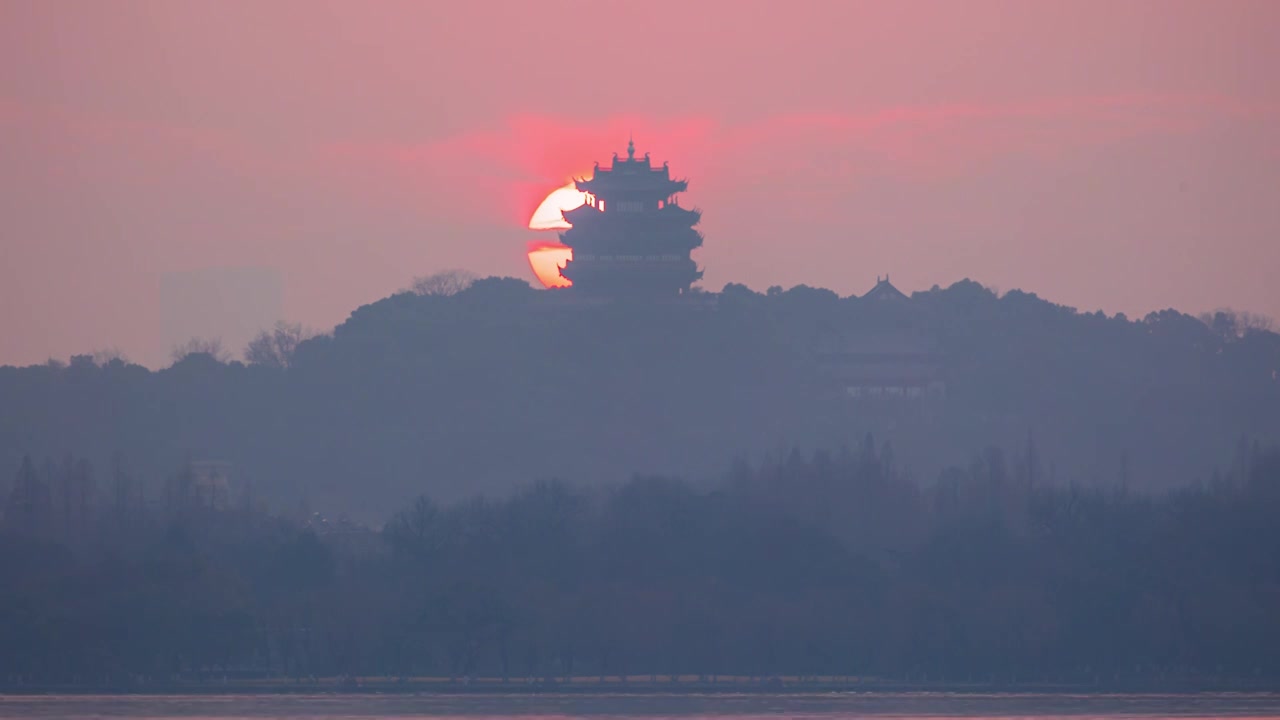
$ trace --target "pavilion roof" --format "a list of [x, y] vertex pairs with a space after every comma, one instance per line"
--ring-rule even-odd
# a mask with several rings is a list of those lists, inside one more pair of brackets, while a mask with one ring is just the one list
[[882, 279], [878, 277], [876, 285], [861, 298], [865, 300], [906, 300], [910, 298], [904, 293], [891, 284], [888, 274]]

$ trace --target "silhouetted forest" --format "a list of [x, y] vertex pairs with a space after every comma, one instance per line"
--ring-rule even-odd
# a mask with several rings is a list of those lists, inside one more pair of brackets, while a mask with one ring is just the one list
[[[731, 457], [756, 462], [780, 449], [855, 446], [867, 431], [892, 444], [911, 478], [926, 484], [984, 447], [1019, 448], [1033, 435], [1047, 484], [1124, 484], [1135, 490], [1159, 490], [1207, 479], [1237, 456], [1239, 444], [1280, 442], [1280, 337], [1246, 316], [1223, 312], [1203, 320], [1169, 310], [1135, 320], [1061, 307], [1018, 290], [999, 295], [969, 280], [906, 297], [848, 298], [806, 286], [755, 293], [740, 285], [653, 303], [592, 302], [568, 292], [534, 290], [518, 279], [444, 277], [358, 309], [330, 334], [310, 338], [286, 326], [255, 340], [242, 363], [212, 339], [182, 347], [173, 366], [154, 372], [116, 358], [73, 357], [69, 364], [0, 368], [0, 467], [17, 468], [23, 456], [60, 457], [73, 452], [104, 469], [119, 455], [153, 496], [184, 458], [227, 462], [236, 486], [249, 485], [276, 509], [307, 504], [376, 524], [419, 493], [450, 501], [481, 491], [502, 492], [534, 477], [584, 484], [622, 481], [636, 472], [708, 482]], [[940, 393], [921, 398], [850, 397], [827, 365], [831, 347], [866, 353], [868, 370], [904, 345], [928, 356]]]
[[147, 502], [122, 463], [99, 477], [84, 459], [20, 463], [0, 534], [0, 680], [14, 684], [73, 682], [142, 687], [183, 677], [353, 675], [524, 678], [684, 673], [704, 676], [853, 675], [930, 682], [1077, 682], [1273, 680], [1280, 674], [1280, 614], [1280, 455], [1251, 450], [1214, 482], [1153, 496], [1129, 491], [1042, 483], [1033, 441], [1008, 457], [996, 448], [924, 485], [907, 478], [891, 450], [868, 436], [850, 451], [781, 454], [756, 464], [737, 462], [708, 490], [659, 476], [585, 487], [538, 481], [500, 499], [476, 498], [442, 506], [423, 497], [405, 506], [378, 532], [323, 517], [265, 513], [250, 494], [217, 511], [183, 489], [190, 468], [176, 472], [163, 495]]
[[0, 462], [15, 471], [0, 493], [0, 677], [12, 682], [140, 683], [190, 676], [424, 675], [552, 678], [588, 674], [866, 675], [939, 682], [1109, 681], [1276, 677], [1280, 636], [1280, 454], [1280, 338], [1253, 318], [1224, 311], [1198, 319], [1169, 310], [1137, 320], [1078, 312], [1014, 290], [1001, 296], [970, 281], [905, 297], [886, 283], [860, 299], [802, 286], [756, 293], [741, 286], [642, 304], [536, 291], [518, 279], [440, 278], [360, 309], [328, 336], [283, 324], [253, 340], [240, 363], [213, 338], [176, 347], [173, 366], [153, 372], [115, 357], [76, 356], [67, 364], [0, 369]]

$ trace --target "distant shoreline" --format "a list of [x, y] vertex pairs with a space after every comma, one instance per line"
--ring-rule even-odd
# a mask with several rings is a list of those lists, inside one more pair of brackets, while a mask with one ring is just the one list
[[844, 717], [1061, 718], [1241, 718], [1280, 720], [1280, 693], [1261, 690], [1206, 692], [1183, 687], [1125, 693], [1113, 688], [991, 688], [943, 686], [886, 686], [858, 691], [826, 690], [816, 686], [749, 687], [650, 684], [617, 692], [614, 688], [584, 683], [547, 689], [510, 684], [505, 691], [474, 685], [464, 690], [446, 684], [433, 687], [406, 685], [394, 690], [367, 685], [351, 690], [306, 685], [209, 688], [190, 685], [130, 692], [0, 695], [0, 718], [111, 717], [140, 718], [338, 718], [342, 717], [491, 718], [510, 720], [545, 718], [719, 718], [723, 720], [767, 720], [784, 717], [837, 720]]
[[1111, 695], [1141, 696], [1240, 695], [1268, 695], [1280, 693], [1280, 679], [1236, 680], [1124, 681], [1085, 683], [898, 682], [878, 680], [850, 682], [800, 680], [791, 678], [761, 680], [741, 678], [712, 681], [693, 679], [672, 680], [662, 675], [655, 681], [648, 677], [623, 681], [576, 678], [570, 681], [483, 678], [469, 681], [452, 681], [447, 678], [418, 678], [406, 680], [391, 678], [328, 678], [304, 679], [171, 681], [112, 684], [0, 683], [0, 697], [55, 695], [216, 696], [243, 695], [413, 695], [452, 696], [696, 696], [700, 695], [887, 696], [924, 695], [1073, 696], [1096, 697]]

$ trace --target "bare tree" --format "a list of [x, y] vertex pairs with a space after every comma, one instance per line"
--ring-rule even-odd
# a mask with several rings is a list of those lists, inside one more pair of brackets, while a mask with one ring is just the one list
[[224, 363], [230, 360], [230, 354], [224, 347], [220, 338], [205, 339], [194, 337], [187, 341], [174, 347], [171, 352], [171, 358], [175, 364], [191, 355], [202, 354], [208, 355], [218, 362]]
[[1207, 312], [1199, 314], [1198, 319], [1217, 334], [1227, 340], [1243, 337], [1251, 332], [1264, 332], [1273, 330], [1274, 322], [1270, 317], [1263, 315], [1246, 311], [1236, 311], [1229, 308], [1221, 308], [1211, 313]]
[[1261, 314], [1245, 311], [1237, 314], [1238, 323], [1242, 330], [1242, 334], [1246, 334], [1252, 331], [1260, 331], [1267, 332], [1272, 331], [1275, 324], [1272, 318]]
[[453, 269], [415, 278], [411, 286], [412, 291], [418, 295], [429, 296], [452, 296], [470, 287], [478, 279], [475, 274], [467, 270]]
[[300, 323], [290, 323], [279, 320], [272, 330], [263, 330], [248, 343], [243, 354], [246, 362], [269, 367], [286, 368], [292, 365], [297, 347], [304, 341], [316, 335], [316, 333], [303, 327]]

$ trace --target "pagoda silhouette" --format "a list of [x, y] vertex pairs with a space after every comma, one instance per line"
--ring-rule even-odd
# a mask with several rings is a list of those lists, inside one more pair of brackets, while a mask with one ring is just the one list
[[701, 211], [679, 207], [676, 195], [687, 190], [687, 180], [672, 179], [667, 164], [653, 168], [648, 153], [637, 159], [633, 140], [628, 142], [626, 160], [614, 154], [611, 168], [602, 168], [596, 163], [592, 178], [575, 180], [576, 189], [587, 194], [585, 205], [563, 212], [563, 217], [572, 227], [560, 234], [561, 242], [573, 249], [573, 256], [560, 273], [570, 280], [574, 291], [602, 295], [670, 295], [687, 293], [691, 285], [704, 275], [691, 258], [691, 251], [702, 245], [703, 237], [694, 227], [700, 221]]

